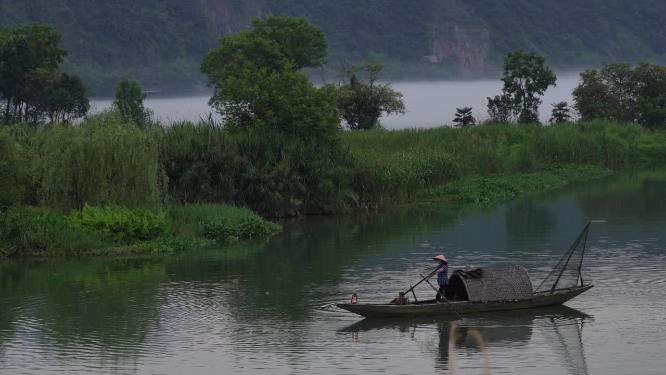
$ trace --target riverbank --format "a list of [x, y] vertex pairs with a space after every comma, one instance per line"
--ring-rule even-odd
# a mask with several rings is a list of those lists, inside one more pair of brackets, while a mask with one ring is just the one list
[[[445, 127], [429, 129], [391, 131], [379, 130], [360, 132], [346, 132], [342, 134], [343, 143], [349, 148], [355, 162], [357, 190], [362, 204], [374, 207], [397, 202], [414, 202], [439, 196], [440, 200], [455, 202], [459, 198], [443, 198], [442, 194], [456, 190], [478, 190], [482, 186], [494, 185], [496, 189], [505, 190], [498, 196], [509, 198], [526, 190], [533, 191], [563, 186], [570, 182], [596, 178], [612, 171], [630, 168], [639, 169], [662, 165], [666, 162], [666, 132], [645, 130], [635, 125], [598, 121], [589, 123], [572, 123], [553, 126], [490, 124], [461, 129]], [[487, 195], [480, 200], [496, 201]]]
[[217, 204], [176, 205], [167, 210], [132, 209], [115, 206], [98, 207], [86, 206], [79, 210], [72, 210], [67, 214], [43, 207], [13, 207], [0, 214], [0, 257], [11, 257], [15, 258], [156, 255], [171, 254], [194, 248], [219, 247], [240, 242], [259, 241], [264, 240], [281, 231], [281, 226], [266, 220], [247, 209]]
[[[287, 143], [235, 133], [211, 123], [183, 123], [162, 127], [139, 128], [108, 114], [91, 118], [79, 126], [58, 125], [40, 128], [17, 126], [0, 129], [0, 256], [77, 256], [175, 253], [190, 248], [267, 239], [280, 230], [279, 226], [261, 217], [347, 213], [413, 203], [470, 207], [493, 204], [528, 194], [560, 188], [575, 183], [607, 176], [614, 171], [628, 168], [643, 169], [666, 162], [666, 132], [644, 130], [637, 126], [603, 122], [566, 124], [554, 126], [488, 124], [462, 129], [444, 127], [422, 130], [339, 132], [325, 157], [318, 158], [316, 151]], [[281, 150], [281, 144], [292, 148]]]
[[527, 194], [541, 193], [559, 189], [575, 184], [610, 176], [614, 172], [604, 167], [580, 165], [568, 165], [564, 166], [554, 167], [547, 170], [532, 173], [501, 176], [477, 176], [467, 177], [453, 183], [425, 190], [419, 197], [419, 202], [426, 203], [445, 204], [459, 206], [486, 206], [511, 200]]

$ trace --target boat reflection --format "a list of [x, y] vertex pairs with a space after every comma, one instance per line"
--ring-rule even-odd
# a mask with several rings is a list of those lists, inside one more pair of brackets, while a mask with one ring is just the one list
[[436, 347], [436, 368], [455, 372], [456, 352], [475, 353], [480, 356], [485, 373], [490, 373], [488, 362], [492, 364], [492, 353], [494, 348], [520, 349], [528, 345], [535, 330], [545, 337], [555, 354], [567, 369], [568, 374], [583, 375], [588, 373], [582, 341], [582, 328], [585, 321], [590, 321], [592, 317], [578, 310], [563, 306], [514, 311], [490, 314], [465, 315], [463, 319], [451, 318], [440, 319], [434, 318], [402, 319], [365, 319], [339, 330], [351, 333], [353, 341], [363, 340], [363, 333], [375, 330], [387, 330], [396, 329], [404, 333], [411, 333], [411, 338], [417, 340], [415, 333], [418, 329], [434, 327], [437, 331], [437, 345], [424, 345], [425, 351]]

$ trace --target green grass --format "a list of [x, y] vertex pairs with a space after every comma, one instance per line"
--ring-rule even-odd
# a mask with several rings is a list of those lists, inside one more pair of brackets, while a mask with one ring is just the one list
[[[281, 230], [280, 226], [266, 220], [249, 210], [232, 206], [259, 207], [267, 214], [306, 213], [334, 213], [342, 211], [417, 202], [436, 202], [442, 205], [486, 205], [515, 198], [520, 195], [559, 188], [573, 182], [606, 176], [615, 170], [631, 168], [638, 170], [666, 163], [666, 131], [649, 131], [634, 125], [606, 122], [576, 123], [553, 126], [490, 124], [461, 129], [445, 127], [423, 130], [341, 132], [335, 136], [336, 146], [319, 159], [319, 149], [279, 148], [268, 137], [230, 137], [226, 129], [205, 124], [182, 124], [169, 130], [141, 129], [121, 122], [111, 113], [87, 119], [81, 126], [59, 125], [34, 129], [19, 125], [0, 128], [0, 256], [70, 256], [174, 253], [191, 248], [266, 239]], [[265, 151], [272, 148], [269, 156], [257, 158], [256, 153]]]
[[467, 179], [466, 184], [483, 183], [487, 180], [474, 178], [497, 176], [513, 176], [551, 170], [558, 167], [574, 165], [599, 167], [614, 170], [630, 167], [643, 167], [662, 164], [666, 161], [666, 132], [652, 132], [633, 125], [602, 122], [564, 124], [555, 126], [488, 124], [462, 129], [443, 127], [433, 129], [388, 131], [378, 130], [344, 133], [342, 137], [355, 159], [357, 173], [355, 182], [362, 201], [377, 204], [399, 201], [418, 201], [423, 196], [422, 191], [457, 181]]
[[612, 172], [606, 168], [595, 166], [579, 166], [571, 165], [534, 173], [500, 176], [479, 176], [467, 177], [449, 184], [429, 189], [419, 196], [421, 201], [436, 202], [443, 202], [458, 205], [465, 205], [482, 206], [510, 200], [522, 195], [543, 192], [562, 188], [572, 183], [609, 176]]
[[250, 210], [221, 204], [188, 204], [172, 207], [171, 212], [177, 231], [181, 235], [204, 238], [215, 241], [221, 244], [226, 243], [262, 239], [267, 238], [281, 231], [281, 226], [264, 219]]
[[153, 212], [149, 210], [141, 209], [131, 209], [117, 206], [95, 207], [86, 205], [82, 210], [76, 210], [67, 216], [71, 227], [94, 231], [109, 241], [120, 244], [129, 244], [142, 241], [153, 240], [165, 236], [169, 231], [170, 224], [165, 214], [161, 212]]
[[92, 249], [111, 246], [111, 244], [103, 240], [98, 234], [91, 230], [72, 226], [65, 215], [45, 208], [21, 207], [14, 207], [0, 214], [0, 257], [23, 257], [53, 255], [51, 256], [70, 255], [80, 255]]
[[80, 210], [74, 210], [67, 215], [47, 208], [23, 207], [13, 207], [0, 214], [0, 257], [57, 257], [153, 255], [170, 254], [192, 249], [234, 243], [267, 239], [281, 230], [280, 226], [266, 220], [246, 209], [231, 206], [207, 204], [203, 205], [189, 205], [174, 207], [169, 214], [139, 209], [130, 209], [116, 206], [98, 207], [87, 206]]

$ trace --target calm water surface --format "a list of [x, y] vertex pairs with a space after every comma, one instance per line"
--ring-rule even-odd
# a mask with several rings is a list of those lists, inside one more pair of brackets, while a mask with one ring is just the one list
[[[426, 207], [396, 210], [369, 216], [357, 215], [303, 220], [285, 224], [285, 232], [264, 245], [191, 253], [182, 256], [150, 260], [19, 262], [0, 265], [0, 374], [264, 374], [340, 374], [363, 373], [417, 374], [480, 374], [486, 367], [492, 374], [663, 374], [666, 367], [666, 235], [666, 179], [663, 174], [624, 176], [541, 196], [535, 196], [490, 209], [462, 212]], [[520, 312], [467, 315], [461, 319], [364, 321], [331, 305], [357, 292], [362, 302], [386, 301], [432, 266], [430, 256], [444, 251], [453, 266], [519, 263], [526, 266], [537, 283], [590, 218], [608, 220], [592, 227], [584, 273], [597, 286], [563, 307]], [[433, 295], [427, 286], [416, 291], [423, 298]]]
[[[487, 97], [496, 95], [500, 93], [502, 84], [501, 80], [482, 80], [478, 81], [444, 81], [422, 82], [396, 82], [391, 85], [403, 94], [407, 112], [403, 115], [394, 115], [381, 119], [382, 126], [390, 129], [413, 128], [426, 128], [440, 126], [444, 124], [452, 124], [456, 111], [456, 107], [472, 106], [474, 116], [479, 120], [487, 120]], [[145, 102], [145, 106], [153, 111], [158, 119], [166, 123], [185, 120], [196, 121], [202, 118], [206, 118], [214, 112], [208, 104], [211, 95], [201, 95], [197, 96], [166, 98], [148, 97]], [[557, 86], [549, 88], [544, 95], [540, 111], [541, 122], [545, 122], [549, 120], [552, 108], [551, 104], [563, 101], [571, 102], [571, 92], [579, 82], [577, 74], [562, 74], [558, 77]], [[93, 113], [110, 107], [113, 101], [108, 100], [93, 100], [91, 104]]]

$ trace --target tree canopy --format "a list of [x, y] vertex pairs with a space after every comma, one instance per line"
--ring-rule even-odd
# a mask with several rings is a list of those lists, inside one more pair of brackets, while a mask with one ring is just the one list
[[626, 122], [635, 122], [650, 128], [661, 128], [666, 127], [666, 67], [647, 63], [641, 63], [634, 67], [628, 64], [607, 64], [601, 70], [591, 69], [580, 74], [580, 82], [573, 92], [575, 107], [583, 120], [602, 119], [608, 119]]
[[[272, 16], [253, 22], [253, 28], [239, 34], [222, 38], [219, 47], [211, 50], [204, 60], [201, 70], [208, 76], [214, 91], [210, 104], [224, 117], [224, 124], [233, 136], [246, 169], [237, 177], [238, 195], [235, 199], [261, 212], [284, 215], [299, 212], [312, 206], [326, 206], [326, 200], [314, 202], [311, 197], [333, 196], [340, 193], [331, 191], [341, 176], [335, 173], [333, 168], [343, 155], [338, 142], [339, 121], [333, 88], [326, 86], [318, 89], [300, 69], [320, 65], [326, 54], [326, 42], [322, 33], [306, 20]], [[329, 193], [318, 194], [323, 189]]]
[[144, 106], [143, 102], [146, 97], [137, 81], [128, 76], [126, 76], [121, 79], [116, 88], [115, 94], [115, 98], [113, 103], [114, 107], [119, 113], [122, 119], [125, 121], [131, 122], [139, 126], [145, 126], [150, 118], [150, 113]]
[[539, 123], [538, 108], [541, 103], [541, 97], [550, 85], [555, 86], [556, 76], [547, 65], [544, 57], [533, 53], [527, 53], [519, 50], [508, 54], [505, 58], [502, 79], [503, 83], [502, 93], [492, 98], [488, 96], [488, 112], [492, 121], [499, 122], [510, 122], [515, 118], [520, 123]]
[[[326, 53], [326, 42], [322, 33], [306, 20], [275, 16], [270, 16], [264, 19], [254, 20], [252, 29], [235, 35], [222, 38], [219, 47], [211, 50], [202, 63], [202, 71], [209, 77], [210, 85], [215, 89], [210, 104], [227, 120], [229, 125], [244, 127], [253, 126], [260, 122], [266, 122], [275, 117], [283, 118], [314, 115], [316, 111], [293, 111], [298, 108], [318, 107], [326, 101], [321, 97], [326, 93], [313, 87], [309, 79], [299, 70], [306, 67], [313, 67], [322, 63]], [[290, 123], [300, 123], [304, 121], [279, 121], [283, 125]], [[309, 125], [315, 127], [317, 122], [308, 120]], [[289, 101], [297, 101], [287, 106]]]
[[51, 121], [68, 121], [73, 118], [82, 117], [87, 113], [89, 106], [85, 87], [81, 79], [73, 75], [64, 74], [58, 71], [58, 67], [64, 60], [67, 52], [60, 47], [60, 34], [52, 27], [40, 24], [27, 24], [14, 28], [0, 30], [0, 96], [4, 122], [23, 122], [38, 123], [47, 118]]
[[549, 86], [554, 86], [556, 81], [556, 77], [552, 70], [546, 65], [545, 58], [534, 53], [526, 53], [520, 50], [508, 54], [505, 59], [502, 80], [504, 84], [503, 89], [503, 94], [510, 97], [515, 106], [519, 123], [539, 122], [538, 113], [538, 107], [541, 102], [541, 97]]
[[359, 66], [352, 66], [345, 71], [346, 77], [338, 88], [337, 106], [341, 116], [351, 130], [362, 130], [371, 129], [379, 126], [379, 118], [383, 115], [388, 115], [396, 113], [405, 113], [406, 109], [400, 92], [393, 90], [389, 84], [382, 84], [378, 82], [383, 66], [378, 62], [367, 61]]

